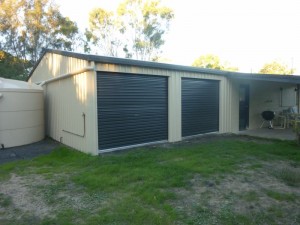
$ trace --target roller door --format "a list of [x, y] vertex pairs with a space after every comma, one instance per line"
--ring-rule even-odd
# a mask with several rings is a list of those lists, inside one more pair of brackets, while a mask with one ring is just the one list
[[97, 76], [98, 132], [99, 144], [99, 150], [109, 149], [159, 141], [168, 139], [168, 77], [125, 74], [107, 73], [98, 73]]
[[182, 78], [182, 137], [219, 131], [219, 81], [208, 80], [200, 79], [186, 78]]

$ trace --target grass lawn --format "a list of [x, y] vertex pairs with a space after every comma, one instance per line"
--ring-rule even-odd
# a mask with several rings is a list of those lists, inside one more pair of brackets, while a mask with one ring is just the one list
[[293, 142], [283, 141], [275, 141], [233, 136], [226, 138], [217, 138], [206, 141], [161, 145], [102, 155], [98, 157], [92, 157], [64, 147], [60, 147], [48, 155], [29, 160], [18, 161], [0, 166], [0, 225], [61, 224], [65, 225], [72, 224], [126, 224], [130, 225], [139, 224], [210, 224], [300, 224], [300, 147]]

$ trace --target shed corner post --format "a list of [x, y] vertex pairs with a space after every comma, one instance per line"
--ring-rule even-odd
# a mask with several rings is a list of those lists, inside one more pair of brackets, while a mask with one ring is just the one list
[[97, 103], [97, 99], [98, 95], [97, 90], [97, 71], [96, 67], [97, 67], [96, 63], [94, 61], [90, 61], [89, 64], [89, 66], [94, 68], [94, 69], [89, 71], [89, 75], [91, 80], [92, 80], [93, 88], [92, 86], [93, 91], [90, 92], [90, 100], [92, 101], [90, 105], [91, 107], [90, 111], [93, 118], [90, 121], [90, 125], [93, 131], [91, 132], [92, 136], [90, 142], [91, 143], [90, 148], [92, 148], [91, 153], [91, 154], [95, 156], [99, 154], [98, 143], [98, 120]]
[[231, 122], [232, 122], [231, 115], [232, 115], [231, 108], [232, 101], [231, 90], [231, 83], [229, 79], [228, 78], [224, 78], [220, 80], [219, 89], [219, 133], [225, 133], [230, 132]]
[[178, 73], [173, 75], [169, 76], [168, 87], [168, 135], [168, 141], [170, 142], [174, 142], [181, 141], [182, 139], [182, 129], [181, 108], [181, 77]]
[[224, 88], [223, 92], [220, 90], [223, 95], [224, 99], [223, 100], [223, 106], [224, 114], [226, 115], [223, 119], [223, 133], [238, 133], [239, 131], [239, 82], [229, 78], [226, 78], [224, 84]]
[[[228, 117], [230, 114], [230, 107], [228, 107], [228, 103], [231, 101], [228, 101], [230, 97], [229, 93], [227, 92], [228, 90], [228, 79], [224, 79], [224, 78], [220, 80], [219, 87], [219, 132], [222, 133], [226, 133], [226, 129], [229, 118]], [[226, 87], [227, 84], [227, 89]]]

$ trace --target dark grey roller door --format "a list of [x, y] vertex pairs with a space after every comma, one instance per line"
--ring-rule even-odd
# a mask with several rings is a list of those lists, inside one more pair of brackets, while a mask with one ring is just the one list
[[124, 74], [108, 73], [97, 73], [97, 80], [98, 128], [99, 150], [121, 147], [164, 140], [168, 140], [168, 82], [167, 77]]
[[217, 81], [200, 79], [184, 78], [182, 80], [182, 136], [188, 136], [206, 133], [211, 132], [219, 131], [219, 82]]

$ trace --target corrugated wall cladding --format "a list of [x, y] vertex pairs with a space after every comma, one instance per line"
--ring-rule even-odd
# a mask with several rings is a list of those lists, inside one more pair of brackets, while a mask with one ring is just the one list
[[[111, 72], [134, 76], [144, 75], [163, 76], [167, 77], [168, 83], [168, 140], [171, 142], [180, 141], [182, 137], [181, 128], [182, 127], [181, 82], [181, 78], [190, 78], [216, 80], [220, 82], [219, 91], [219, 132], [238, 132], [238, 96], [236, 85], [225, 76], [193, 72], [177, 71], [169, 69], [164, 69], [148, 68], [137, 66], [120, 65], [103, 63], [96, 62], [95, 71], [90, 71], [64, 79], [55, 81], [44, 86], [45, 90], [45, 101], [47, 134], [51, 137], [66, 144], [82, 151], [97, 154], [98, 148], [98, 128], [96, 71], [104, 73]], [[29, 81], [32, 82], [41, 82], [56, 77], [80, 70], [86, 67], [92, 66], [94, 62], [89, 62], [85, 60], [68, 57], [53, 53], [46, 53], [33, 73]], [[86, 122], [86, 132], [85, 137], [80, 137], [83, 133], [83, 113], [85, 114]]]
[[172, 70], [160, 69], [148, 68], [132, 66], [122, 65], [118, 65], [102, 63], [97, 63], [95, 68], [99, 71], [102, 71], [124, 73], [141, 74], [163, 76], [169, 76], [169, 142], [177, 141], [181, 140], [181, 78], [192, 78], [201, 79], [216, 80], [220, 81], [219, 92], [220, 99], [219, 118], [219, 132], [221, 133], [230, 132], [234, 133], [238, 132], [238, 120], [235, 118], [238, 118], [238, 93], [235, 84], [229, 78], [219, 75], [208, 74], [204, 74], [193, 72], [178, 71]]
[[227, 110], [228, 114], [223, 116], [223, 121], [224, 119], [226, 124], [225, 127], [226, 128], [225, 132], [228, 132], [237, 133], [239, 130], [239, 89], [237, 84], [231, 80], [227, 80], [227, 84], [224, 89], [226, 90], [225, 91], [221, 89], [219, 91], [223, 91], [227, 94], [223, 96], [225, 98], [224, 102], [229, 105], [227, 106], [222, 106], [229, 109]]
[[45, 99], [47, 115], [46, 113], [47, 134], [54, 139], [67, 145], [88, 153], [94, 154], [98, 154], [97, 139], [97, 123], [96, 119], [97, 115], [96, 110], [96, 94], [95, 90], [96, 82], [94, 72], [87, 72], [81, 74], [47, 84], [45, 88]]
[[[98, 154], [98, 146], [96, 100], [96, 71], [90, 71], [67, 78], [55, 81], [44, 85], [45, 107], [46, 129], [46, 134], [57, 141], [61, 141], [65, 144], [87, 153]], [[52, 53], [46, 53], [42, 59], [29, 80], [29, 82], [37, 83], [80, 70], [90, 65], [91, 63], [85, 60], [64, 56]], [[85, 114], [85, 125], [86, 130], [84, 135], [84, 128], [83, 113]]]
[[206, 133], [219, 131], [219, 81], [211, 80], [200, 79], [190, 78], [182, 78], [182, 137]]
[[168, 139], [168, 81], [167, 77], [155, 76], [124, 74], [112, 73], [98, 73], [97, 78], [98, 108], [98, 126], [99, 148], [100, 150], [146, 143]]
[[46, 53], [32, 75], [29, 80], [29, 82], [37, 83], [56, 77], [81, 69], [89, 65], [89, 62], [85, 60], [69, 57], [64, 56], [52, 53]]

